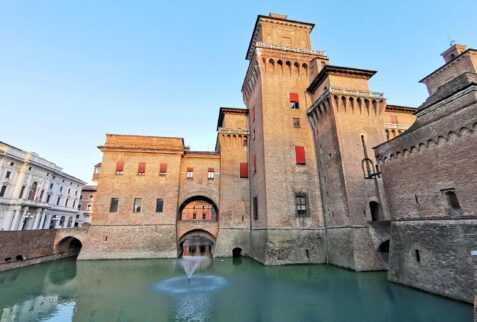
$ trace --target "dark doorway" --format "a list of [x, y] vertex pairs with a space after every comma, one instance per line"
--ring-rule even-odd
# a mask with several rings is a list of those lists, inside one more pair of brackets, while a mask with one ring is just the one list
[[242, 249], [240, 248], [234, 248], [232, 251], [233, 258], [234, 257], [241, 257], [242, 255]]
[[383, 211], [381, 206], [378, 202], [372, 201], [369, 204], [372, 220], [373, 221], [377, 221], [384, 220], [384, 218]]

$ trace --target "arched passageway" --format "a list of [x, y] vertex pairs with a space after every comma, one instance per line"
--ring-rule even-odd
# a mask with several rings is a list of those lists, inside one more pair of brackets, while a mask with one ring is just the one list
[[80, 240], [74, 237], [70, 236], [64, 238], [59, 241], [56, 247], [56, 249], [59, 255], [65, 257], [73, 256], [77, 256], [82, 248], [82, 244]]
[[205, 231], [201, 230], [193, 230], [183, 235], [179, 240], [179, 257], [186, 256], [203, 256], [212, 257], [215, 242], [215, 238], [209, 233]]
[[380, 244], [377, 250], [378, 252], [386, 263], [388, 263], [389, 256], [390, 240], [386, 240]]
[[194, 196], [184, 201], [179, 208], [177, 221], [209, 221], [214, 222], [218, 220], [218, 208], [216, 204], [209, 198], [204, 196]]
[[242, 255], [242, 249], [237, 247], [238, 248], [234, 248], [232, 251], [232, 256], [235, 257], [241, 257]]

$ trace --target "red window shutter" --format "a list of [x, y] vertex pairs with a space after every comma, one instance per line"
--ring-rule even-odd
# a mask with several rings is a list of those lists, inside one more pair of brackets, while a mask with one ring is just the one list
[[214, 172], [214, 168], [208, 168], [208, 172]]
[[255, 119], [255, 107], [253, 107], [252, 111], [253, 117], [253, 122]]
[[393, 115], [391, 115], [391, 123], [394, 124], [398, 124], [398, 121], [397, 116]]
[[254, 161], [253, 159], [254, 165], [254, 172], [256, 172], [256, 167], [257, 169], [256, 162], [256, 156], [254, 156]]
[[123, 171], [124, 169], [124, 163], [122, 162], [117, 162], [116, 167], [116, 171]]
[[305, 150], [303, 146], [296, 146], [296, 163], [299, 164], [306, 164], [305, 151]]
[[167, 163], [161, 163], [160, 166], [160, 172], [167, 172]]
[[138, 173], [145, 173], [146, 167], [146, 163], [144, 162], [140, 162], [139, 164]]
[[248, 178], [248, 163], [240, 163], [240, 178]]
[[290, 102], [299, 102], [298, 98], [298, 94], [292, 93], [290, 93]]
[[193, 168], [187, 168], [187, 172], [193, 172]]

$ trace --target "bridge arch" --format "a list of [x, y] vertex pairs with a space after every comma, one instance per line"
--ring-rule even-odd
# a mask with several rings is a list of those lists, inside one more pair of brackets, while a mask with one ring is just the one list
[[78, 255], [82, 247], [83, 246], [81, 241], [77, 238], [73, 236], [66, 236], [61, 239], [56, 243], [55, 248], [58, 255], [63, 257], [76, 256]]
[[202, 195], [195, 195], [184, 200], [178, 209], [177, 217], [177, 221], [188, 220], [197, 220], [218, 221], [219, 217], [219, 210], [217, 204], [210, 198], [206, 196]]
[[178, 243], [178, 257], [187, 256], [195, 256], [199, 255], [204, 256], [208, 256], [212, 257], [216, 241], [216, 239], [210, 232], [200, 229], [195, 229], [185, 233], [179, 238]]

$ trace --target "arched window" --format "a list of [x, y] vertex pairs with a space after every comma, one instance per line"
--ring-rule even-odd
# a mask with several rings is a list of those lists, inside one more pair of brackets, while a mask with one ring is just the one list
[[28, 199], [29, 200], [34, 200], [35, 194], [36, 194], [37, 186], [37, 182], [34, 182], [31, 187], [29, 192]]
[[384, 218], [383, 211], [381, 206], [378, 202], [372, 201], [369, 204], [372, 220], [373, 221], [383, 220]]

